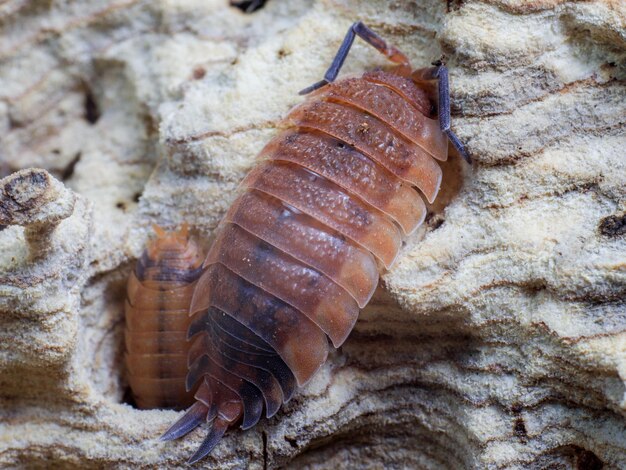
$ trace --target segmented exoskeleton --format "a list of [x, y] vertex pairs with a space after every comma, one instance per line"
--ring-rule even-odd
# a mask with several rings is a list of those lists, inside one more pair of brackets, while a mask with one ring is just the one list
[[193, 402], [193, 394], [186, 390], [187, 358], [190, 344], [186, 340], [186, 333], [190, 323], [188, 313], [195, 283], [202, 271], [201, 264], [205, 256], [193, 239], [189, 238], [187, 226], [185, 225], [177, 232], [167, 232], [157, 226], [153, 227], [158, 237], [150, 241], [129, 277], [125, 307], [126, 321], [126, 360], [129, 382], [134, 399], [139, 408], [184, 408]]
[[[330, 339], [334, 347], [340, 346], [353, 328], [360, 309], [367, 304], [376, 288], [380, 272], [393, 264], [405, 237], [423, 222], [427, 209], [416, 188], [432, 203], [439, 189], [442, 173], [436, 161], [448, 158], [448, 138], [468, 161], [466, 150], [450, 129], [447, 70], [443, 65], [412, 71], [405, 55], [360, 23], [353, 24], [323, 80], [304, 90], [302, 94], [314, 92], [304, 103], [291, 110], [284, 122], [285, 129], [262, 150], [259, 164], [244, 178], [240, 194], [220, 224], [216, 239], [203, 264], [203, 273], [195, 288], [191, 308], [192, 322], [187, 336], [193, 340], [189, 353], [188, 390], [199, 383], [195, 403], [161, 438], [178, 438], [205, 421], [209, 423], [209, 434], [190, 461], [194, 462], [208, 454], [229, 427], [241, 423], [242, 430], [254, 426], [264, 413], [270, 418], [326, 361]], [[369, 72], [360, 77], [334, 81], [354, 39], [357, 34], [397, 64], [392, 70]]]

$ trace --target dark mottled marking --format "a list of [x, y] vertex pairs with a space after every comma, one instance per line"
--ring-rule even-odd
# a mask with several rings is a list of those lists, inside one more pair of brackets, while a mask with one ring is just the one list
[[268, 0], [230, 0], [230, 5], [235, 7], [248, 14], [253, 13], [260, 9], [264, 7]]
[[84, 119], [91, 124], [95, 124], [99, 119], [101, 115], [100, 110], [98, 106], [92, 91], [88, 86], [85, 90], [84, 107]]
[[[135, 267], [135, 274], [140, 281], [152, 280], [153, 281], [176, 281], [186, 283], [194, 282], [202, 274], [202, 267], [200, 266], [191, 269], [187, 268], [178, 268], [169, 266], [161, 260], [157, 260], [151, 259], [148, 253], [144, 252], [138, 261]], [[145, 271], [150, 268], [155, 268], [153, 272], [149, 275]]]
[[528, 436], [524, 420], [521, 416], [519, 416], [515, 419], [514, 428], [514, 434], [519, 438], [520, 442], [525, 443], [528, 441]]
[[626, 233], [626, 213], [620, 213], [622, 214], [617, 214], [606, 217], [601, 220], [598, 229], [601, 235], [606, 236], [604, 237], [614, 238], [622, 236]]
[[62, 173], [61, 177], [62, 181], [66, 181], [72, 177], [76, 166], [80, 159], [82, 155], [81, 152], [77, 152], [77, 153], [70, 163], [65, 167]]

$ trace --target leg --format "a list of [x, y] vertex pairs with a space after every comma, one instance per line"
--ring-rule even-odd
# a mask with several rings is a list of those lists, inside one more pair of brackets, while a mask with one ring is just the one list
[[448, 76], [448, 70], [441, 62], [437, 62], [433, 68], [420, 70], [419, 78], [425, 80], [438, 80], [438, 111], [440, 127], [464, 159], [471, 164], [471, 158], [464, 146], [450, 128], [450, 102]]
[[299, 94], [304, 95], [322, 87], [335, 80], [348, 54], [356, 36], [361, 38], [391, 60], [392, 62], [405, 65], [409, 64], [408, 58], [396, 48], [387, 44], [383, 39], [361, 22], [355, 22], [349, 29], [337, 53], [322, 80], [300, 91]]

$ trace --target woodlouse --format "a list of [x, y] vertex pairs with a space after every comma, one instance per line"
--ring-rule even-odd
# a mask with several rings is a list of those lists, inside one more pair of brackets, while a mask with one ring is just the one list
[[[438, 191], [442, 173], [436, 161], [447, 159], [448, 138], [469, 162], [469, 155], [450, 129], [447, 69], [441, 64], [413, 71], [406, 56], [359, 22], [351, 27], [323, 80], [300, 92], [313, 95], [286, 116], [285, 129], [261, 151], [261, 162], [243, 180], [241, 193], [218, 227], [217, 237], [204, 262], [191, 305], [192, 320], [187, 337], [193, 341], [189, 351], [187, 390], [199, 384], [192, 407], [161, 437], [165, 440], [181, 437], [205, 421], [211, 426], [208, 435], [189, 462], [195, 462], [209, 453], [228, 428], [240, 422], [242, 430], [254, 426], [264, 413], [269, 417], [317, 372], [328, 356], [328, 337], [336, 348], [342, 344], [354, 326], [360, 309], [367, 304], [377, 285], [380, 272], [393, 264], [404, 238], [423, 222], [427, 210], [415, 187], [432, 203]], [[376, 71], [334, 82], [356, 35], [362, 38], [398, 65], [389, 71]], [[430, 118], [436, 106], [439, 119]]]
[[185, 340], [189, 322], [188, 313], [194, 285], [202, 271], [203, 253], [194, 240], [189, 237], [187, 226], [185, 225], [177, 232], [167, 232], [157, 226], [153, 226], [158, 238], [150, 241], [129, 277], [125, 307], [126, 325], [125, 335], [126, 349], [126, 361], [129, 382], [135, 402], [139, 408], [179, 408], [189, 406], [193, 401], [193, 394], [185, 389], [189, 343]]

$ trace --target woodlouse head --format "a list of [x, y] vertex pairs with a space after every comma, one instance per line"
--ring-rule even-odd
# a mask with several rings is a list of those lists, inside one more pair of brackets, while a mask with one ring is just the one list
[[190, 264], [194, 266], [200, 266], [203, 260], [202, 250], [197, 247], [196, 243], [190, 235], [189, 230], [189, 224], [183, 223], [178, 231], [167, 231], [154, 223], [153, 229], [158, 237], [148, 242], [146, 249], [149, 257], [155, 262], [163, 258], [171, 257], [173, 253], [181, 254], [187, 252], [196, 259], [190, 260]]

